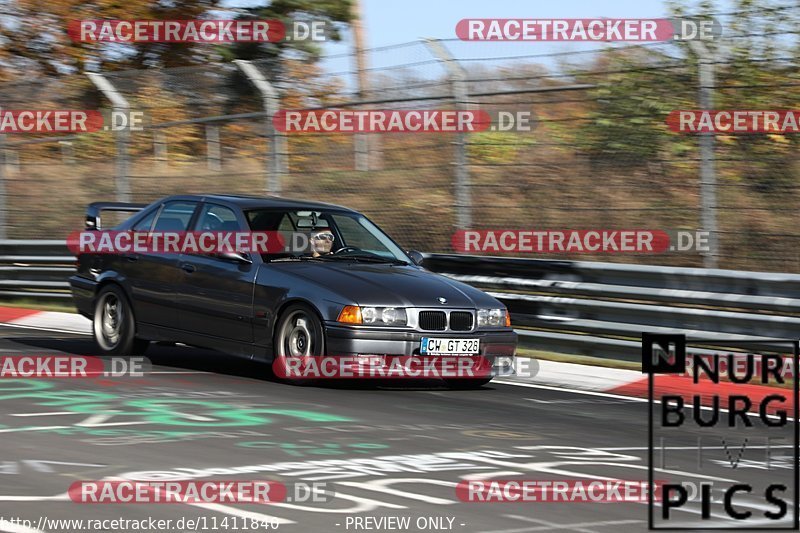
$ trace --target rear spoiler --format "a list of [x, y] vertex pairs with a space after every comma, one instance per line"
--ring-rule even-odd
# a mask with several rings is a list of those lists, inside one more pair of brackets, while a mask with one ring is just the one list
[[100, 215], [102, 211], [130, 212], [132, 213], [140, 211], [150, 204], [141, 204], [121, 202], [95, 202], [87, 205], [86, 213], [85, 226], [87, 230], [101, 230], [101, 219]]

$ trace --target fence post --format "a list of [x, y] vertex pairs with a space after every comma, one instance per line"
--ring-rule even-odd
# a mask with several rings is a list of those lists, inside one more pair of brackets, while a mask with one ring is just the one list
[[220, 137], [219, 127], [214, 124], [209, 124], [205, 125], [207, 145], [207, 163], [208, 169], [217, 171], [221, 169], [221, 160]]
[[74, 151], [74, 147], [72, 141], [59, 141], [59, 144], [62, 158], [62, 162], [71, 165], [75, 163]]
[[[456, 225], [458, 229], [469, 229], [472, 225], [472, 215], [471, 186], [467, 151], [468, 145], [466, 132], [457, 132], [455, 146], [455, 185]], [[444, 45], [437, 39], [425, 39], [424, 43], [435, 57], [442, 63], [447, 72], [451, 84], [456, 107], [458, 111], [463, 111], [468, 109], [467, 75], [463, 68]]]
[[[131, 195], [129, 181], [129, 165], [128, 152], [129, 132], [128, 128], [123, 128], [115, 132], [116, 142], [116, 192], [117, 200], [121, 202], [131, 202]], [[87, 73], [87, 75], [92, 82], [104, 95], [112, 104], [114, 113], [124, 113], [127, 117], [130, 107], [128, 102], [104, 76], [98, 73]]]
[[0, 239], [4, 239], [8, 238], [8, 204], [6, 184], [6, 162], [5, 135], [0, 134]]
[[267, 175], [267, 193], [277, 195], [281, 193], [282, 178], [286, 171], [286, 142], [285, 135], [277, 130], [274, 126], [273, 119], [279, 109], [280, 101], [278, 93], [256, 66], [245, 60], [233, 60], [236, 64], [261, 94], [266, 118], [266, 130], [270, 143], [270, 151], [268, 158], [266, 171]]
[[[699, 136], [699, 142], [701, 162], [700, 172], [701, 214], [701, 228], [709, 233], [709, 249], [704, 255], [704, 268], [718, 268], [719, 249], [717, 219], [717, 188], [715, 164], [715, 132], [701, 132]], [[700, 41], [689, 41], [690, 46], [698, 58], [699, 82], [698, 103], [701, 110], [713, 110], [713, 103], [715, 79], [714, 54]]]
[[[18, 151], [14, 150], [4, 149], [2, 155], [2, 161], [4, 165], [5, 176], [15, 176], [19, 174], [20, 167]], [[0, 139], [0, 147], [4, 142]]]
[[153, 132], [154, 158], [161, 168], [167, 167], [168, 161], [168, 151], [166, 137], [162, 131], [158, 130]]
[[[351, 27], [353, 38], [354, 53], [356, 76], [358, 90], [357, 96], [360, 101], [365, 101], [369, 92], [369, 80], [367, 72], [367, 58], [364, 46], [365, 36], [361, 4], [360, 0], [355, 0], [351, 5], [351, 12], [352, 16]], [[364, 133], [355, 133], [353, 137], [354, 157], [354, 166], [356, 171], [370, 171], [370, 149], [371, 139]]]
[[369, 171], [369, 140], [366, 133], [355, 133], [353, 137], [354, 153], [354, 167], [356, 171]]

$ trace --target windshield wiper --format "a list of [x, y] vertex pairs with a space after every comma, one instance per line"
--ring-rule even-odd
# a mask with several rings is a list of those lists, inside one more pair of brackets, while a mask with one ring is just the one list
[[281, 257], [273, 259], [266, 260], [265, 262], [269, 263], [280, 262], [297, 262], [315, 260], [321, 260], [321, 257], [303, 256], [292, 256], [288, 257]]
[[332, 261], [351, 260], [357, 262], [388, 264], [399, 265], [408, 265], [408, 262], [396, 259], [391, 259], [376, 255], [337, 255], [329, 254], [315, 257], [311, 256], [289, 256], [265, 260], [266, 263], [288, 262], [319, 261]]
[[408, 262], [397, 259], [391, 259], [376, 255], [356, 255], [353, 254], [349, 255], [324, 255], [317, 257], [317, 259], [332, 260], [343, 260], [347, 259], [359, 262], [382, 263], [400, 265], [408, 265]]

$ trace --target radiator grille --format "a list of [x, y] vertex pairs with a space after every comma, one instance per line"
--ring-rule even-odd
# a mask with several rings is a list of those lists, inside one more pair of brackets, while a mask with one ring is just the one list
[[472, 312], [455, 311], [450, 313], [450, 329], [454, 331], [468, 331], [472, 329], [473, 319]]
[[419, 314], [419, 326], [421, 330], [438, 331], [446, 330], [446, 314], [442, 311], [421, 311]]

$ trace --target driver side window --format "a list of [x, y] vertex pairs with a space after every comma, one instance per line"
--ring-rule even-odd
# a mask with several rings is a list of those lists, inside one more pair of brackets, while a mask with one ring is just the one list
[[197, 231], [237, 231], [241, 229], [238, 220], [234, 211], [229, 208], [223, 206], [212, 204], [206, 204], [202, 210], [197, 225]]

